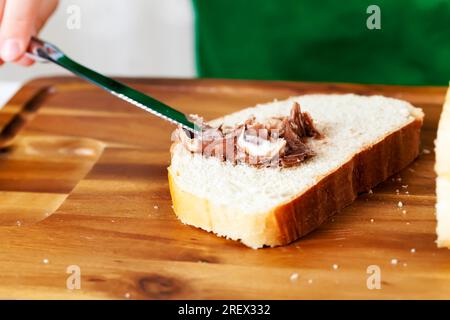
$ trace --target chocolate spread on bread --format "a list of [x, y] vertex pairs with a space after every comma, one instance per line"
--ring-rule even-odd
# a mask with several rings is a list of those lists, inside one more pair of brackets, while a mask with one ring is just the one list
[[[212, 156], [236, 164], [243, 163], [258, 167], [291, 167], [301, 163], [315, 154], [306, 143], [306, 138], [320, 138], [321, 134], [317, 131], [309, 114], [301, 111], [299, 103], [295, 102], [288, 117], [272, 117], [259, 124], [253, 116], [244, 122], [234, 127], [227, 127], [223, 125], [215, 127], [202, 123], [202, 134], [194, 137], [179, 127], [175, 133], [175, 139], [181, 143], [188, 151], [210, 157]], [[198, 123], [200, 118], [193, 119]]]

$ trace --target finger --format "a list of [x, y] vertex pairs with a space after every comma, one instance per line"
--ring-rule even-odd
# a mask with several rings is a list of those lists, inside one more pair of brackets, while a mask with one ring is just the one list
[[[1, 23], [3, 15], [5, 0], [0, 0], [0, 23]], [[0, 66], [4, 64], [3, 60], [1, 58], [0, 61]]]
[[41, 5], [39, 9], [38, 15], [36, 19], [35, 26], [35, 30], [34, 30], [36, 34], [44, 27], [49, 17], [53, 14], [56, 9], [58, 5], [59, 0], [44, 0]]
[[22, 57], [25, 52], [35, 25], [40, 2], [40, 0], [9, 0], [5, 3], [0, 30], [0, 56], [5, 62], [15, 61]]
[[[57, 7], [59, 2], [58, 0], [43, 0], [39, 8], [39, 12], [36, 18], [34, 29], [32, 35], [36, 36], [45, 25], [49, 17], [53, 14]], [[27, 67], [35, 64], [35, 60], [25, 55], [15, 63], [21, 66]]]
[[21, 66], [26, 67], [33, 65], [35, 62], [34, 60], [29, 57], [28, 57], [24, 55], [24, 56], [15, 62], [17, 64]]
[[7, 0], [0, 0], [0, 23], [2, 20], [3, 14], [5, 2]]

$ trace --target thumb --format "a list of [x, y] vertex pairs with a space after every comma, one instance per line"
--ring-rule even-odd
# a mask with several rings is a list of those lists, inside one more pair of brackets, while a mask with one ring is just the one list
[[35, 24], [37, 13], [39, 8], [40, 0], [6, 0], [0, 30], [0, 58], [4, 61], [10, 62], [20, 59], [24, 54], [28, 46], [31, 36], [34, 31]]

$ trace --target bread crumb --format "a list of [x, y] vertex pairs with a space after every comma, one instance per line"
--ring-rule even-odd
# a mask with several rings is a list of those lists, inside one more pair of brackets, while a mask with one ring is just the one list
[[373, 194], [373, 190], [371, 188], [368, 192], [369, 194]]
[[396, 180], [398, 181], [396, 182], [401, 182], [402, 180], [401, 176], [400, 178], [399, 176]]
[[298, 280], [299, 276], [299, 274], [297, 273], [292, 273], [290, 277], [290, 281], [291, 281], [293, 282]]
[[406, 225], [410, 225], [410, 222], [406, 222]]
[[370, 218], [370, 222], [373, 223], [374, 221], [373, 217], [371, 220]]
[[423, 153], [425, 154], [429, 154], [432, 152], [428, 149], [423, 149]]
[[49, 264], [49, 260], [45, 258], [45, 259], [42, 260], [43, 264]]
[[402, 213], [405, 214], [408, 212], [405, 210], [403, 210]]
[[415, 247], [414, 249], [413, 247], [410, 251], [411, 253], [415, 253], [416, 251]]
[[398, 207], [401, 208], [404, 206], [402, 202], [400, 200], [398, 203]]
[[402, 185], [401, 187], [405, 189], [409, 188], [408, 187], [408, 185]]
[[400, 193], [399, 189], [397, 189], [395, 190], [396, 194], [399, 194]]
[[74, 151], [75, 155], [82, 156], [91, 156], [95, 155], [95, 151], [91, 149], [87, 148], [76, 148]]
[[153, 208], [156, 209], [160, 208], [156, 205], [155, 204]]
[[22, 221], [17, 220], [16, 223], [17, 226], [20, 227], [22, 223], [20, 222]]
[[124, 296], [127, 300], [128, 299], [131, 297], [131, 294], [127, 292], [127, 294], [126, 292]]
[[391, 262], [392, 265], [397, 265], [398, 264], [398, 260], [396, 259], [392, 259]]
[[332, 264], [334, 265], [332, 266], [334, 270], [337, 270], [339, 267], [340, 266], [336, 264]]
[[403, 263], [403, 267], [407, 267], [407, 263], [405, 263], [407, 262]]
[[309, 279], [308, 282], [308, 284], [312, 284], [313, 283], [313, 279]]

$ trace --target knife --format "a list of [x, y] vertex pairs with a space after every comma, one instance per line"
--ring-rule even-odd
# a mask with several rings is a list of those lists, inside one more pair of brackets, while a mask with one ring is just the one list
[[41, 62], [52, 62], [82, 78], [94, 84], [121, 99], [157, 116], [174, 124], [178, 125], [194, 134], [201, 131], [200, 126], [190, 121], [185, 114], [149, 96], [122, 83], [105, 76], [78, 63], [70, 58], [54, 45], [50, 43], [34, 37], [32, 37], [27, 52], [34, 60]]

